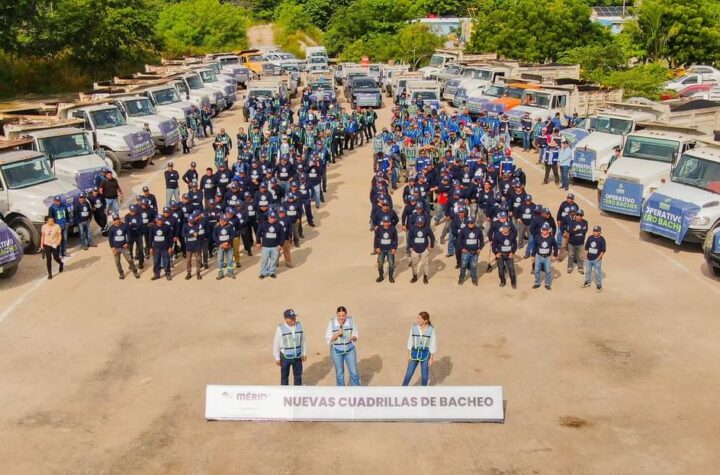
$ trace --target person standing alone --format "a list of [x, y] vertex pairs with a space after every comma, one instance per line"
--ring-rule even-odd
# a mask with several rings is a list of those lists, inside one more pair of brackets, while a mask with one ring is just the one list
[[41, 246], [42, 252], [41, 256], [46, 260], [48, 279], [52, 279], [52, 259], [59, 264], [59, 272], [62, 273], [64, 269], [64, 265], [60, 255], [63, 232], [60, 226], [56, 224], [53, 216], [48, 215], [45, 223], [41, 229]]
[[343, 306], [337, 307], [336, 317], [330, 319], [326, 333], [326, 340], [330, 348], [330, 353], [336, 372], [336, 380], [337, 386], [345, 386], [344, 369], [346, 363], [350, 377], [350, 384], [353, 386], [360, 386], [360, 379], [358, 373], [357, 365], [356, 344], [359, 334], [353, 318], [347, 316], [347, 309]]
[[301, 386], [302, 382], [303, 362], [306, 361], [306, 346], [302, 324], [297, 321], [297, 315], [293, 309], [286, 309], [283, 315], [285, 322], [279, 325], [276, 329], [273, 346], [273, 353], [276, 365], [281, 368], [281, 385], [289, 385], [289, 376], [290, 370], [292, 367], [294, 385]]

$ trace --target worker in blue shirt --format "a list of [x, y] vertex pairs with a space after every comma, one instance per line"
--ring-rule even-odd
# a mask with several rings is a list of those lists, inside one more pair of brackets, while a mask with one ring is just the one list
[[473, 285], [478, 286], [477, 264], [479, 255], [484, 244], [482, 232], [476, 226], [475, 219], [467, 220], [466, 226], [460, 230], [457, 244], [461, 251], [461, 265], [458, 284], [462, 285], [465, 279], [467, 270], [469, 269], [471, 278]]
[[283, 229], [280, 223], [277, 222], [277, 216], [274, 211], [268, 211], [266, 216], [267, 220], [261, 223], [257, 231], [256, 244], [261, 251], [261, 258], [259, 279], [263, 279], [266, 277], [276, 278], [276, 271], [279, 254], [282, 244], [285, 240]]
[[568, 273], [572, 272], [575, 264], [577, 264], [579, 273], [584, 274], [584, 261], [583, 256], [584, 252], [583, 248], [588, 230], [588, 223], [584, 218], [584, 211], [580, 209], [573, 214], [571, 212], [572, 220], [568, 221], [564, 228], [565, 235], [564, 239], [567, 244], [567, 269]]
[[562, 201], [559, 206], [556, 215], [556, 221], [557, 229], [555, 237], [559, 247], [563, 247], [562, 237], [562, 232], [561, 225], [564, 219], [569, 216], [571, 209], [577, 210], [578, 206], [575, 202], [575, 198], [573, 193], [568, 193], [565, 200]]
[[557, 259], [558, 251], [558, 246], [554, 236], [551, 234], [551, 227], [549, 223], [544, 223], [541, 227], [540, 234], [534, 238], [533, 249], [532, 254], [535, 259], [534, 267], [535, 281], [532, 289], [536, 289], [540, 287], [541, 277], [543, 271], [545, 274], [545, 288], [550, 291], [553, 279], [551, 262], [553, 262]]
[[123, 221], [119, 215], [115, 214], [112, 218], [112, 223], [108, 229], [108, 240], [110, 248], [113, 254], [116, 266], [121, 280], [125, 278], [125, 274], [121, 263], [120, 256], [124, 257], [128, 264], [130, 270], [136, 278], [140, 279], [140, 275], [136, 267], [131, 253], [129, 247], [129, 232], [128, 227]]
[[585, 246], [585, 256], [586, 260], [585, 275], [585, 280], [582, 286], [584, 288], [590, 287], [594, 275], [597, 292], [601, 292], [603, 286], [602, 282], [603, 278], [602, 273], [602, 260], [606, 251], [606, 241], [602, 235], [602, 229], [600, 225], [595, 225], [592, 231], [592, 235], [588, 237]]
[[90, 227], [93, 213], [92, 206], [84, 194], [81, 193], [74, 206], [75, 221], [78, 225], [80, 237], [80, 243], [83, 250], [87, 250], [90, 246], [95, 247], [92, 241], [92, 233]]
[[506, 284], [506, 270], [509, 275], [512, 289], [517, 289], [516, 273], [514, 265], [514, 258], [517, 247], [517, 241], [516, 236], [512, 234], [510, 223], [504, 223], [500, 228], [498, 232], [493, 235], [491, 247], [497, 262], [500, 281], [499, 287], [504, 287]]
[[186, 247], [187, 257], [186, 261], [187, 265], [187, 272], [185, 277], [186, 281], [192, 278], [192, 262], [194, 257], [196, 266], [196, 276], [198, 280], [202, 280], [201, 269], [201, 254], [205, 246], [204, 239], [204, 227], [199, 215], [192, 214], [183, 227], [182, 234], [184, 238]]
[[62, 240], [60, 246], [60, 253], [61, 257], [67, 257], [66, 246], [68, 234], [68, 228], [71, 217], [67, 206], [62, 201], [60, 196], [53, 196], [53, 201], [49, 207], [48, 211], [48, 215], [53, 217], [56, 224], [59, 225], [62, 231]]
[[569, 191], [570, 181], [570, 169], [572, 164], [574, 151], [566, 139], [562, 139], [561, 146], [558, 156], [558, 165], [560, 170], [561, 180], [561, 186], [565, 191]]
[[168, 162], [167, 169], [164, 173], [165, 184], [166, 188], [166, 205], [173, 201], [179, 202], [180, 200], [179, 184], [180, 176], [178, 172], [174, 170], [174, 166], [173, 162]]
[[133, 258], [133, 259], [138, 261], [138, 268], [143, 270], [144, 266], [143, 235], [143, 226], [142, 219], [138, 211], [138, 206], [133, 204], [129, 206], [129, 211], [124, 220], [127, 226], [129, 251]]
[[418, 266], [423, 276], [423, 284], [429, 284], [430, 253], [429, 251], [433, 249], [435, 244], [435, 236], [430, 226], [426, 226], [428, 219], [423, 213], [415, 218], [409, 228], [408, 235], [408, 240], [411, 256], [412, 278], [409, 283], [415, 283], [418, 279]]
[[378, 272], [379, 276], [376, 280], [377, 283], [384, 281], [384, 261], [388, 260], [388, 275], [390, 283], [395, 283], [394, 276], [395, 257], [398, 244], [398, 235], [394, 224], [392, 224], [390, 216], [383, 216], [381, 220], [381, 226], [375, 229], [374, 239], [374, 243], [373, 247], [377, 255]]
[[171, 270], [171, 256], [173, 240], [173, 232], [171, 226], [166, 223], [162, 214], [157, 214], [153, 222], [148, 227], [149, 234], [151, 237], [151, 254], [153, 258], [153, 276], [150, 280], [156, 280], [160, 279], [160, 274], [162, 268], [168, 281], [172, 279]]

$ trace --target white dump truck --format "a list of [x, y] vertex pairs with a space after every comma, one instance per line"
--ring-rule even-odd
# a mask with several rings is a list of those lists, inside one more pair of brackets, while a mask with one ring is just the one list
[[720, 116], [720, 107], [715, 103], [707, 101], [673, 102], [654, 102], [639, 97], [625, 102], [609, 103], [589, 119], [591, 133], [575, 144], [573, 164], [571, 170], [571, 177], [596, 182], [604, 175], [616, 147], [622, 147], [626, 136], [642, 129], [644, 123], [666, 124], [676, 126], [692, 126], [709, 135], [717, 127]]
[[440, 88], [436, 81], [420, 80], [409, 80], [406, 84], [407, 97], [409, 102], [414, 103], [419, 99], [423, 100], [423, 104], [439, 109], [440, 107]]
[[120, 78], [116, 77], [111, 81], [98, 82], [94, 84], [94, 91], [95, 97], [105, 97], [117, 94], [133, 94], [143, 96], [150, 99], [158, 114], [179, 121], [187, 118], [190, 113], [193, 104], [182, 100], [175, 80], [144, 81], [131, 78]]
[[75, 228], [73, 212], [74, 204], [81, 192], [76, 187], [56, 177], [48, 160], [43, 152], [23, 149], [32, 146], [32, 139], [16, 139], [0, 143], [0, 211], [9, 227], [17, 234], [26, 253], [35, 253], [40, 247], [40, 231], [54, 197], [58, 196], [68, 208], [70, 218], [69, 225], [71, 230]]

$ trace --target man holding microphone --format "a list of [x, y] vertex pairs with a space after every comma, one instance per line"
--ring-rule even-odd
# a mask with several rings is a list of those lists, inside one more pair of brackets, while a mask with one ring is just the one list
[[360, 381], [357, 368], [357, 357], [355, 347], [359, 334], [352, 317], [348, 317], [346, 308], [343, 306], [337, 307], [336, 317], [330, 319], [326, 333], [326, 340], [330, 348], [330, 353], [336, 372], [336, 380], [337, 386], [345, 386], [344, 370], [345, 364], [347, 364], [351, 386], [360, 386]]

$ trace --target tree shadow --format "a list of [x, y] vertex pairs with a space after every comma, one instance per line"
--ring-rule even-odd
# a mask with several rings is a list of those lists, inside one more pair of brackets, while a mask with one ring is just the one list
[[333, 367], [333, 365], [329, 355], [321, 360], [308, 366], [303, 372], [303, 385], [317, 385], [321, 380], [327, 376]]
[[383, 364], [382, 360], [379, 355], [374, 355], [358, 362], [358, 371], [360, 375], [361, 385], [369, 385], [374, 376], [382, 370]]

